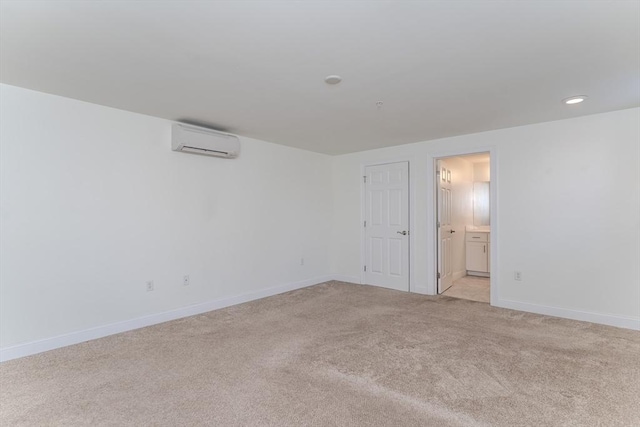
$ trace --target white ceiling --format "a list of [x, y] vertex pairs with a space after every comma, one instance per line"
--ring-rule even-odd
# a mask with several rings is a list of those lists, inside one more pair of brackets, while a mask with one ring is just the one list
[[[640, 106], [640, 1], [245, 1], [43, 1], [18, 2], [2, 0], [0, 14], [0, 79], [5, 83], [160, 117], [204, 124], [238, 134], [328, 154], [337, 154]], [[589, 101], [571, 107], [561, 103], [563, 97], [587, 93]], [[340, 74], [344, 80], [339, 86], [327, 86], [322, 80], [328, 74]], [[385, 102], [381, 110], [375, 106], [378, 100]]]

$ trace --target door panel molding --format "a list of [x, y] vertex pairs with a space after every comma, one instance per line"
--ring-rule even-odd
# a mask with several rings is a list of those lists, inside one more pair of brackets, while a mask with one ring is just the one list
[[[370, 166], [379, 166], [403, 162], [408, 163], [408, 197], [409, 201], [408, 212], [409, 222], [408, 229], [412, 231], [414, 224], [416, 200], [414, 181], [415, 177], [415, 168], [412, 168], [412, 160], [409, 158], [394, 158], [377, 161], [369, 162], [364, 162], [360, 164], [361, 204], [361, 239], [360, 262], [360, 284], [366, 284], [364, 268], [366, 264], [366, 236], [364, 222], [366, 219], [366, 198], [365, 196], [366, 186], [363, 178], [366, 174], [366, 168]], [[409, 256], [408, 275], [409, 279], [408, 292], [416, 292], [414, 277], [415, 253], [414, 249], [415, 243], [415, 237], [413, 232], [406, 236], [409, 242]]]
[[438, 224], [437, 230], [438, 248], [438, 266], [437, 291], [440, 295], [451, 286], [453, 282], [452, 262], [451, 258], [452, 254], [452, 189], [452, 181], [451, 172], [446, 159], [437, 159], [437, 165], [436, 184], [438, 189], [436, 202], [437, 208], [437, 216], [436, 220]]
[[398, 290], [409, 291], [409, 166], [408, 162], [392, 163], [365, 167], [365, 224], [365, 237], [367, 241], [365, 280], [367, 284]]

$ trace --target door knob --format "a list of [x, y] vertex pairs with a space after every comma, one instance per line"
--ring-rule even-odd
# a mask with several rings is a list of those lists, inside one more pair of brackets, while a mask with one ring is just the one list
[[409, 233], [406, 231], [397, 231], [397, 234], [406, 235]]
[[450, 232], [451, 234], [455, 233], [455, 230], [450, 230]]

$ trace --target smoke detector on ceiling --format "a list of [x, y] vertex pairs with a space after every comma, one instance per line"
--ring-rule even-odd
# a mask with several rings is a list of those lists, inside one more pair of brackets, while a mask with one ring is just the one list
[[342, 77], [338, 75], [329, 75], [324, 79], [325, 83], [329, 84], [330, 85], [335, 85], [341, 82], [342, 81]]

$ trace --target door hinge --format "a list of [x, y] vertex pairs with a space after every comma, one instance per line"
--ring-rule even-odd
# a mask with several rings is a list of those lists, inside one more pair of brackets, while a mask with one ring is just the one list
[[440, 222], [437, 222], [437, 228], [441, 227], [440, 226]]
[[367, 223], [366, 224], [366, 219], [364, 222], [364, 227], [366, 227]]
[[366, 264], [364, 267], [364, 270], [366, 273], [367, 269]]
[[438, 271], [437, 275], [437, 279], [440, 279], [441, 277], [441, 275]]
[[365, 176], [363, 176], [364, 183], [368, 182], [367, 181], [367, 177]]

